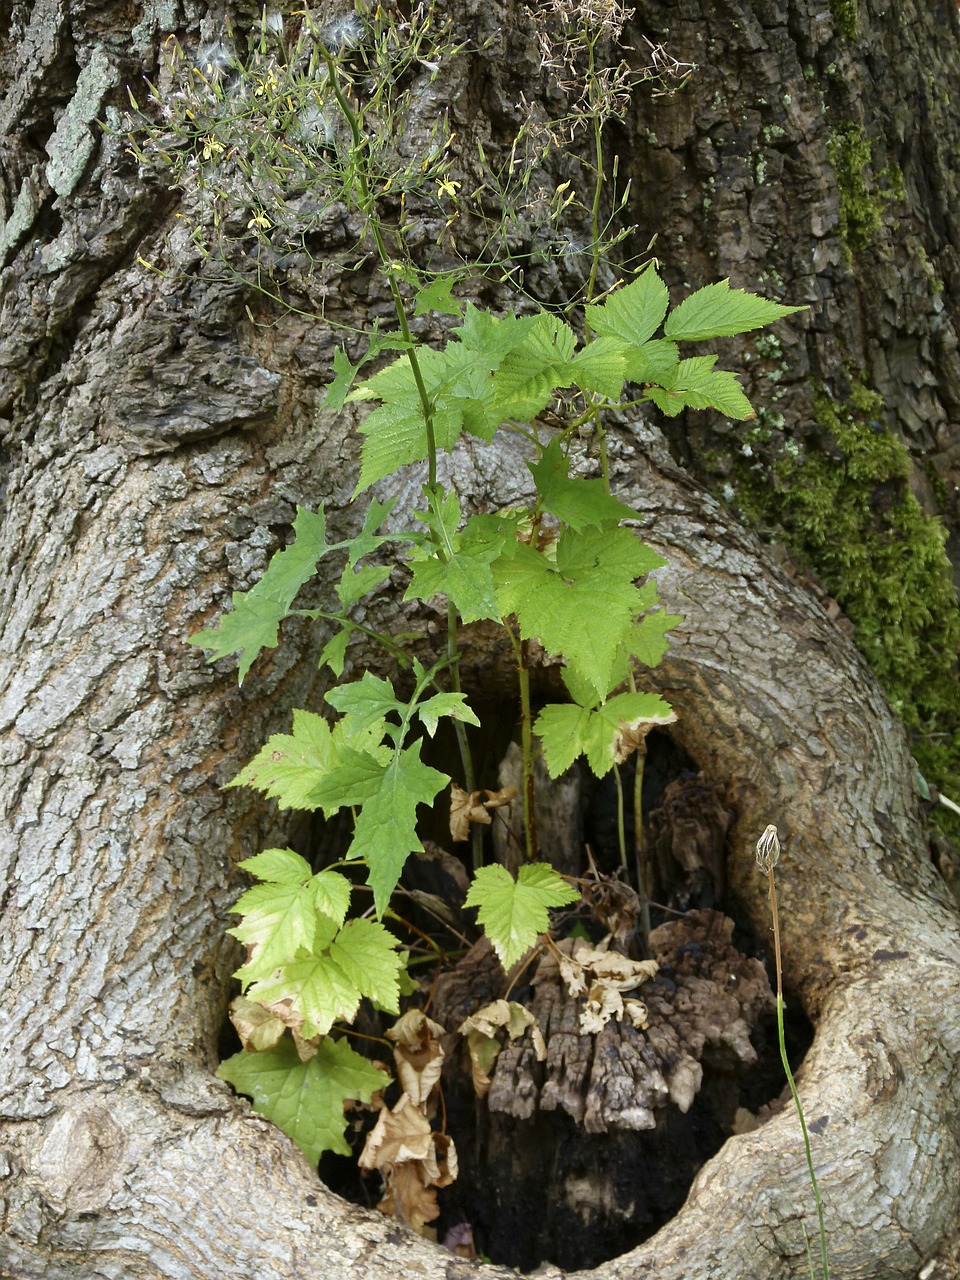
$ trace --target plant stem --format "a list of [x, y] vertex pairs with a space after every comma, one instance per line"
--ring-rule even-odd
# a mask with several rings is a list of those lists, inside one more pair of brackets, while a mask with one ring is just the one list
[[[633, 801], [634, 817], [634, 839], [638, 896], [640, 900], [640, 928], [644, 954], [648, 951], [651, 926], [650, 913], [650, 894], [651, 886], [650, 865], [644, 844], [642, 795], [644, 771], [647, 749], [645, 736], [636, 747]], [[630, 682], [631, 691], [635, 691], [635, 681], [631, 671]]]
[[777, 990], [776, 998], [778, 1037], [781, 1060], [801, 1127], [809, 1179], [814, 1193], [818, 1218], [822, 1275], [824, 1280], [829, 1280], [829, 1274], [823, 1206], [814, 1167], [809, 1137], [802, 1106], [788, 1059], [785, 1043], [783, 1015], [782, 972], [779, 921], [774, 869], [776, 857], [769, 857], [766, 863], [774, 936]]
[[535, 761], [534, 756], [527, 641], [520, 641], [511, 626], [505, 625], [516, 655], [521, 706], [522, 797], [525, 845], [525, 853], [528, 861], [536, 861], [539, 852], [536, 827], [535, 804]]
[[617, 796], [617, 814], [618, 842], [621, 865], [626, 874], [628, 864], [626, 847], [624, 801], [624, 789], [619, 766], [615, 764], [613, 772]]

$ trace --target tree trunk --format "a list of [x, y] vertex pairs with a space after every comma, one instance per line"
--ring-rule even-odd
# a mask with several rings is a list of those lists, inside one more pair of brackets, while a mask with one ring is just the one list
[[[316, 702], [315, 634], [289, 635], [238, 690], [231, 663], [211, 669], [183, 642], [256, 578], [301, 504], [325, 503], [334, 527], [354, 528], [355, 417], [317, 408], [338, 338], [327, 326], [269, 309], [198, 256], [169, 191], [140, 175], [122, 140], [95, 125], [156, 67], [170, 25], [187, 45], [220, 34], [224, 8], [197, 2], [102, 9], [72, 0], [5, 0], [2, 61], [4, 155], [0, 422], [6, 487], [2, 533], [0, 695], [3, 890], [0, 1151], [4, 1207], [0, 1275], [66, 1280], [100, 1277], [431, 1277], [514, 1273], [465, 1263], [328, 1191], [291, 1142], [212, 1076], [236, 952], [224, 931], [241, 885], [235, 863], [288, 833], [282, 818], [240, 792], [218, 790], [294, 707]], [[627, 421], [612, 442], [615, 492], [648, 516], [644, 536], [667, 557], [660, 594], [683, 619], [665, 664], [642, 677], [677, 709], [676, 740], [737, 799], [727, 879], [760, 934], [768, 929], [765, 879], [754, 868], [753, 844], [769, 821], [787, 838], [780, 885], [786, 980], [817, 1029], [799, 1079], [822, 1190], [835, 1276], [913, 1277], [955, 1226], [960, 1212], [960, 929], [955, 905], [930, 863], [904, 731], [849, 637], [669, 452], [657, 426]], [[856, 37], [837, 29], [851, 6], [652, 4], [635, 25], [704, 69], [679, 98], [638, 101], [622, 149], [635, 173], [637, 238], [657, 229], [664, 268], [676, 284], [732, 276], [736, 285], [762, 287], [764, 269], [778, 271], [786, 300], [816, 304], [784, 339], [792, 383], [779, 411], [799, 425], [810, 407], [809, 373], [838, 385], [846, 365], [867, 368], [920, 459], [929, 459], [955, 495], [960, 368], [955, 357], [959, 250], [953, 158], [960, 124], [941, 87], [958, 82], [954, 5], [861, 5]], [[796, 1118], [786, 1110], [752, 1133], [732, 1138], [702, 1169], [681, 1212], [654, 1237], [592, 1275], [760, 1280], [807, 1274], [802, 1229], [817, 1234]], [[903, 231], [919, 239], [946, 286], [936, 307], [918, 256], [846, 266], [827, 136], [830, 113], [850, 109], [903, 154]], [[465, 0], [449, 7], [474, 41], [501, 31], [450, 90], [468, 147], [489, 134], [539, 73], [529, 14], [522, 6]], [[511, 500], [530, 480], [519, 449], [461, 448], [447, 470], [465, 498], [490, 509]], [[375, 315], [383, 302], [362, 269], [341, 276], [327, 306], [342, 318]], [[765, 177], [744, 160], [771, 125], [784, 130]], [[489, 655], [479, 646], [467, 676], [481, 694], [497, 681]], [[696, 198], [697, 165], [715, 178], [715, 208]], [[803, 70], [810, 64], [826, 87], [821, 104]], [[230, 14], [243, 30], [254, 6], [234, 4]], [[914, 122], [903, 115], [914, 91], [923, 106]]]

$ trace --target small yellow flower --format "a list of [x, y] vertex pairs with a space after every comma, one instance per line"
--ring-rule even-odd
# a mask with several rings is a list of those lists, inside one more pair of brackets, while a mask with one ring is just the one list
[[268, 230], [271, 225], [269, 220], [263, 211], [257, 211], [247, 224], [247, 228], [252, 230], [255, 229]]
[[444, 180], [437, 179], [438, 194], [442, 197], [448, 197], [452, 199], [456, 197], [456, 191], [460, 188], [461, 183], [453, 181], [448, 178]]
[[202, 159], [208, 160], [224, 152], [224, 146], [215, 136], [207, 136], [204, 140], [202, 151]]

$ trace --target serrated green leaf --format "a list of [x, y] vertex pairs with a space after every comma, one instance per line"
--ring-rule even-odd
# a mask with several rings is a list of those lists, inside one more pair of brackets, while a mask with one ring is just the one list
[[349, 858], [365, 858], [368, 870], [368, 882], [373, 889], [377, 914], [382, 917], [409, 853], [422, 851], [423, 846], [416, 833], [417, 805], [432, 803], [436, 795], [449, 781], [448, 776], [424, 764], [420, 759], [421, 742], [417, 741], [408, 748], [398, 751], [378, 780], [375, 791], [365, 798], [357, 819], [353, 840], [347, 854]]
[[380, 587], [388, 580], [393, 570], [392, 565], [374, 565], [362, 566], [354, 570], [347, 565], [336, 587], [336, 591], [342, 605], [345, 609]]
[[328, 386], [322, 402], [323, 407], [335, 413], [339, 413], [353, 384], [354, 377], [361, 367], [362, 362], [355, 365], [348, 358], [345, 351], [338, 348], [334, 354], [333, 361], [334, 379]]
[[662, 659], [668, 647], [667, 633], [683, 621], [682, 616], [669, 614], [662, 610], [646, 614], [638, 620], [631, 634], [629, 645], [632, 656], [649, 668], [656, 667]]
[[533, 476], [543, 507], [576, 531], [589, 527], [616, 525], [622, 520], [639, 518], [638, 513], [608, 494], [602, 479], [569, 479], [570, 460], [563, 454], [559, 441], [555, 438], [549, 442], [539, 462], [527, 464]]
[[445, 595], [455, 606], [463, 622], [468, 623], [486, 618], [500, 620], [490, 565], [500, 553], [511, 527], [496, 517], [470, 517], [461, 533], [456, 532], [460, 517], [460, 506], [455, 494], [450, 492], [444, 500], [440, 517], [429, 511], [422, 516], [441, 536], [446, 547], [446, 559], [442, 559], [434, 546], [415, 549], [411, 558], [412, 580], [403, 598], [429, 600], [437, 595]]
[[272, 974], [254, 982], [247, 992], [248, 997], [268, 1007], [284, 1004], [291, 1013], [302, 1019], [299, 1029], [304, 1038], [327, 1034], [335, 1021], [353, 1022], [362, 995], [355, 982], [345, 974], [336, 961], [325, 950], [296, 958]]
[[309, 800], [311, 790], [335, 764], [335, 752], [329, 726], [321, 716], [304, 710], [294, 710], [292, 735], [272, 735], [254, 758], [226, 787], [249, 786], [278, 800], [280, 808], [309, 809], [318, 807]]
[[384, 544], [394, 540], [394, 535], [378, 533], [391, 513], [397, 501], [394, 497], [383, 503], [374, 497], [369, 503], [360, 532], [347, 544], [348, 556], [348, 565], [352, 568], [356, 566], [360, 559], [374, 551]]
[[328, 819], [342, 807], [363, 805], [377, 795], [387, 765], [374, 751], [357, 749], [345, 743], [337, 753], [337, 763], [317, 782], [305, 798], [305, 807], [320, 808]]
[[252, 1098], [254, 1110], [281, 1128], [302, 1150], [311, 1163], [316, 1164], [324, 1150], [349, 1156], [350, 1148], [345, 1139], [347, 1121], [343, 1107], [348, 1100], [369, 1102], [375, 1093], [390, 1083], [390, 1077], [351, 1049], [343, 1040], [324, 1040], [319, 1044], [317, 1054], [305, 1063], [301, 1062], [291, 1039], [285, 1038], [275, 1048], [259, 1053], [241, 1051], [222, 1062], [216, 1074], [229, 1083], [239, 1092]]
[[751, 405], [741, 389], [736, 375], [730, 372], [713, 370], [717, 356], [701, 356], [681, 361], [661, 379], [663, 391], [653, 388], [648, 390], [649, 397], [669, 416], [674, 416], [683, 408], [703, 409], [715, 408], [729, 417], [742, 420], [755, 416]]
[[497, 865], [482, 867], [476, 873], [466, 898], [465, 905], [477, 908], [479, 920], [505, 968], [510, 969], [549, 927], [548, 909], [577, 901], [580, 896], [551, 866], [535, 863], [521, 866], [516, 882], [504, 867]]
[[663, 321], [669, 302], [668, 290], [653, 268], [649, 266], [635, 281], [611, 294], [602, 304], [588, 305], [585, 309], [587, 323], [595, 333], [619, 338], [634, 346], [640, 346], [648, 341]]
[[490, 359], [490, 368], [496, 368], [507, 354], [522, 343], [536, 322], [536, 317], [530, 316], [521, 317], [511, 313], [501, 317], [497, 317], [468, 303], [463, 323], [453, 331], [456, 339], [465, 347], [475, 352], [483, 352]]
[[337, 677], [342, 676], [345, 665], [346, 651], [352, 638], [354, 629], [348, 622], [344, 622], [343, 628], [330, 638], [325, 645], [318, 659], [318, 670], [328, 665]]
[[392, 712], [402, 715], [406, 705], [398, 700], [392, 685], [388, 681], [374, 675], [368, 671], [359, 680], [337, 686], [325, 695], [325, 701], [342, 713], [351, 717], [352, 727], [355, 731], [365, 730], [379, 724]]
[[414, 301], [414, 316], [418, 317], [433, 312], [445, 315], [462, 316], [464, 308], [463, 303], [453, 297], [452, 290], [460, 281], [459, 273], [439, 274], [431, 281], [417, 290]]
[[399, 1014], [399, 977], [403, 962], [396, 950], [400, 941], [379, 922], [356, 917], [345, 924], [329, 947], [329, 954], [360, 993], [386, 1012]]
[[285, 618], [299, 590], [314, 574], [318, 562], [328, 551], [339, 548], [340, 544], [327, 545], [323, 508], [314, 513], [299, 507], [294, 526], [295, 542], [273, 556], [261, 580], [249, 592], [233, 593], [233, 611], [223, 617], [218, 627], [208, 629], [187, 639], [189, 643], [211, 651], [210, 662], [239, 651], [241, 655], [238, 670], [240, 684], [262, 649], [277, 647], [279, 623]]
[[745, 291], [730, 288], [729, 280], [724, 280], [696, 291], [673, 309], [665, 324], [664, 333], [667, 338], [677, 341], [697, 341], [749, 332], [785, 316], [806, 309], [802, 307], [784, 306]]
[[422, 722], [429, 736], [433, 737], [441, 717], [448, 717], [479, 727], [480, 723], [472, 709], [466, 703], [466, 694], [458, 692], [441, 692], [418, 704], [415, 712]]
[[523, 639], [538, 638], [549, 653], [562, 656], [602, 693], [609, 691], [618, 657], [639, 606], [639, 595], [633, 580], [664, 564], [664, 560], [638, 540], [627, 528], [577, 530], [565, 529], [557, 544], [555, 562], [527, 544], [519, 544], [511, 557], [502, 557], [493, 566], [499, 604], [504, 614], [515, 613]]
[[576, 384], [584, 390], [594, 391], [612, 401], [619, 400], [626, 375], [627, 363], [626, 353], [628, 349], [619, 338], [603, 336], [594, 339], [577, 352], [569, 364]]
[[679, 361], [679, 349], [676, 343], [660, 339], [647, 342], [641, 346], [629, 349], [625, 352], [625, 375], [628, 380], [637, 384], [651, 383], [658, 384], [668, 378]]
[[674, 722], [676, 717], [669, 705], [655, 694], [631, 692], [614, 696], [598, 707], [591, 709], [563, 704], [548, 705], [541, 712], [534, 729], [542, 741], [545, 759], [551, 777], [558, 777], [581, 754], [586, 756], [591, 769], [597, 777], [603, 777], [625, 757], [623, 747], [624, 736], [644, 726], [660, 725]]
[[318, 917], [314, 900], [314, 891], [309, 879], [301, 882], [265, 883], [255, 885], [242, 895], [232, 910], [242, 915], [241, 923], [227, 931], [248, 947], [248, 960], [235, 974], [244, 987], [259, 978], [266, 978], [298, 956], [329, 940], [337, 926], [325, 917]]
[[569, 326], [550, 313], [543, 312], [534, 318], [534, 322], [522, 341], [505, 356], [494, 376], [496, 419], [512, 418], [522, 421], [531, 421], [550, 402], [557, 390], [572, 385], [575, 376], [571, 363], [576, 343], [575, 336]]
[[313, 900], [317, 910], [335, 923], [338, 928], [343, 926], [349, 908], [352, 886], [349, 880], [338, 872], [323, 870], [312, 877], [310, 884], [313, 894]]
[[311, 876], [313, 870], [304, 858], [289, 848], [272, 848], [239, 862], [239, 867], [262, 881], [283, 884], [298, 884]]

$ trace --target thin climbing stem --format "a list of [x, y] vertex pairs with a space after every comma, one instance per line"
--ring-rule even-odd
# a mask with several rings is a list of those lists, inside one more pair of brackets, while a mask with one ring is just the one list
[[757, 845], [757, 864], [767, 872], [774, 941], [777, 991], [776, 1004], [779, 1050], [782, 1064], [801, 1127], [809, 1179], [814, 1195], [818, 1218], [822, 1280], [830, 1280], [823, 1206], [813, 1162], [811, 1147], [803, 1109], [787, 1055], [784, 1031], [782, 965], [778, 905], [774, 869], [781, 851], [776, 827], [772, 824], [767, 826]]

